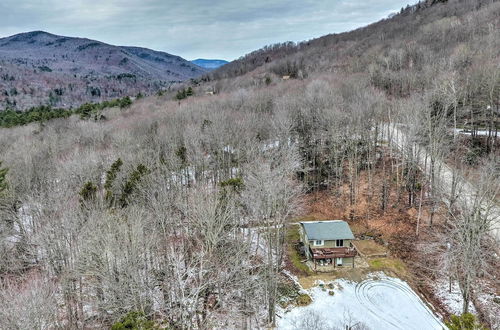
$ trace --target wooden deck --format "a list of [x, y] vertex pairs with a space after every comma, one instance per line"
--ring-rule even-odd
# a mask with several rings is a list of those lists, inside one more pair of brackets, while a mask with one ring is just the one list
[[341, 258], [354, 257], [358, 254], [357, 253], [356, 249], [353, 247], [339, 247], [335, 248], [311, 248], [311, 254], [313, 257], [313, 259], [326, 259]]

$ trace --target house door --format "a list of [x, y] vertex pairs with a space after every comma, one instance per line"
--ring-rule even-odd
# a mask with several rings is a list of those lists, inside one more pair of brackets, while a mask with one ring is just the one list
[[337, 266], [342, 266], [343, 260], [343, 258], [337, 258]]

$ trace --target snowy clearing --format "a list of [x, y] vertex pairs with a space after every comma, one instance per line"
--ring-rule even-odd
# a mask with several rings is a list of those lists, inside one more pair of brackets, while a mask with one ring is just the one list
[[[458, 315], [462, 314], [463, 300], [458, 284], [458, 282], [454, 281], [452, 283], [452, 289], [450, 293], [449, 288], [449, 283], [447, 279], [443, 277], [433, 282], [433, 288], [435, 294], [445, 306], [448, 312], [452, 314]], [[471, 301], [469, 305], [469, 311], [474, 314], [477, 313], [474, 306]]]
[[278, 320], [278, 329], [286, 330], [291, 329], [299, 329], [304, 327], [304, 319], [310, 318], [310, 314], [315, 316], [315, 329], [341, 329], [348, 325], [352, 326], [361, 324], [370, 329], [442, 329], [446, 327], [410, 287], [407, 283], [397, 278], [389, 277], [382, 273], [369, 274], [369, 278], [358, 283], [342, 279], [332, 281], [334, 296], [329, 294], [329, 286], [325, 285], [325, 290], [319, 287], [315, 287], [308, 291], [314, 301], [307, 307], [295, 307], [288, 311], [282, 311]]

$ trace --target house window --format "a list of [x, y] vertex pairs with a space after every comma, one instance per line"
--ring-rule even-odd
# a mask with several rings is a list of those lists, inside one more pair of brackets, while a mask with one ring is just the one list
[[322, 240], [314, 240], [314, 246], [322, 246], [324, 245], [324, 241]]
[[342, 247], [344, 246], [343, 241], [341, 238], [340, 240], [336, 240], [336, 247]]

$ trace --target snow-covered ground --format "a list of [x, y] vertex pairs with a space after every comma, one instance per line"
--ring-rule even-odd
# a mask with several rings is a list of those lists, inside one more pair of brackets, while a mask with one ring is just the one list
[[[449, 281], [445, 278], [441, 278], [433, 282], [433, 288], [435, 294], [443, 304], [448, 312], [452, 314], [458, 315], [462, 314], [463, 300], [457, 281], [452, 281], [451, 293], [449, 289]], [[469, 305], [469, 311], [476, 315], [476, 310], [471, 302]]]
[[[441, 277], [436, 279], [432, 284], [432, 287], [435, 295], [441, 302], [448, 313], [458, 315], [462, 314], [463, 300], [457, 281], [452, 281], [451, 292], [449, 286], [449, 281], [445, 275], [441, 275]], [[477, 287], [481, 288], [477, 290], [474, 293], [477, 299], [476, 302], [481, 310], [485, 319], [490, 323], [491, 329], [500, 329], [500, 305], [494, 302], [494, 298], [497, 297], [495, 287], [491, 285], [488, 281], [482, 280], [482, 283]], [[469, 304], [469, 312], [477, 315], [477, 310], [475, 305], [471, 302]]]
[[12, 231], [10, 235], [5, 238], [6, 242], [13, 244], [17, 243], [21, 240], [22, 236], [26, 236], [26, 234], [32, 234], [35, 226], [34, 221], [34, 215], [42, 209], [41, 205], [37, 203], [32, 203], [30, 204], [24, 204], [19, 208], [17, 216], [16, 221], [14, 221]]
[[343, 329], [347, 326], [364, 326], [364, 329], [416, 329], [420, 330], [435, 329], [445, 329], [444, 325], [439, 319], [410, 287], [407, 283], [397, 278], [389, 277], [382, 273], [373, 273], [365, 280], [358, 283], [342, 279], [332, 281], [334, 296], [330, 295], [328, 285], [324, 286], [326, 290], [319, 287], [312, 288], [309, 292], [313, 300], [311, 304], [305, 307], [295, 307], [288, 311], [283, 311], [278, 319], [278, 329], [286, 330], [305, 329]]
[[[455, 129], [454, 131], [458, 134], [460, 134], [471, 135], [472, 133], [471, 131], [463, 129]], [[488, 136], [490, 132], [487, 130], [477, 130], [476, 133], [477, 135], [482, 136]], [[494, 130], [492, 133], [494, 137], [495, 133]]]

